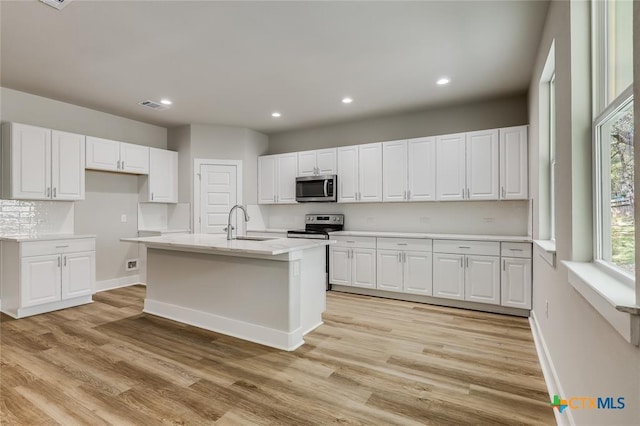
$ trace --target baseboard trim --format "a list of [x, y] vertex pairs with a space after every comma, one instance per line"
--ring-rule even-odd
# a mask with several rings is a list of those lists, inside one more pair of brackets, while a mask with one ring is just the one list
[[[567, 397], [563, 390], [558, 376], [545, 341], [536, 318], [535, 312], [531, 310], [531, 315], [529, 319], [535, 346], [545, 381], [551, 401], [554, 395], [558, 395], [561, 397]], [[560, 426], [574, 426], [575, 422], [570, 409], [565, 409], [562, 414], [555, 408], [553, 409], [557, 425]]]
[[40, 314], [59, 310], [82, 305], [92, 303], [92, 296], [90, 294], [69, 299], [32, 306], [16, 309], [18, 310], [3, 310], [2, 312], [13, 318], [17, 319]]
[[94, 293], [130, 286], [134, 284], [145, 284], [140, 282], [140, 275], [131, 275], [114, 279], [99, 281], [95, 282]]
[[293, 351], [304, 344], [303, 333], [301, 327], [291, 332], [278, 330], [209, 313], [149, 299], [145, 299], [143, 312], [183, 323], [241, 339], [287, 351]]

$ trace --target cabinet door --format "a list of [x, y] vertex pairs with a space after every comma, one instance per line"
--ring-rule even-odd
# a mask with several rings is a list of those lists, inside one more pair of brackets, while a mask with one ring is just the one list
[[383, 201], [405, 201], [407, 198], [407, 145], [406, 141], [383, 142], [383, 165], [382, 169], [383, 181]]
[[466, 134], [466, 177], [467, 199], [474, 200], [497, 200], [499, 197], [499, 149], [498, 130], [489, 130], [485, 131], [471, 132]]
[[329, 280], [331, 284], [346, 285], [351, 285], [351, 259], [350, 257], [351, 249], [342, 247], [331, 246], [329, 252], [330, 257], [329, 274]]
[[408, 157], [408, 199], [412, 201], [431, 201], [436, 200], [436, 137], [409, 139], [407, 143]]
[[318, 174], [323, 175], [337, 174], [336, 157], [336, 148], [331, 148], [329, 149], [316, 150], [316, 165]]
[[53, 130], [51, 134], [52, 138], [52, 199], [61, 200], [80, 200], [84, 199], [85, 191], [85, 136]]
[[11, 123], [11, 198], [18, 199], [42, 200], [51, 198], [51, 131], [47, 129], [15, 123]]
[[120, 159], [120, 153], [119, 149], [120, 143], [115, 141], [87, 136], [86, 139], [86, 161], [85, 168], [90, 169], [112, 171], [119, 171]]
[[337, 153], [338, 175], [338, 183], [339, 187], [338, 198], [338, 202], [353, 202], [357, 201], [358, 183], [358, 146], [352, 146], [348, 147], [338, 148]]
[[518, 126], [514, 127], [500, 129], [500, 186], [501, 188], [500, 199], [528, 199], [528, 157], [527, 126]]
[[461, 133], [452, 135], [438, 136], [436, 139], [436, 184], [437, 200], [463, 200], [465, 197], [465, 188], [466, 184], [465, 173], [466, 164], [465, 157], [465, 134]]
[[382, 201], [382, 143], [359, 145], [358, 173], [359, 193], [358, 200], [365, 202], [371, 202]]
[[61, 299], [67, 299], [92, 294], [95, 277], [95, 252], [81, 252], [62, 255], [62, 270], [61, 293]]
[[46, 255], [42, 256], [25, 257], [21, 259], [21, 307], [31, 306], [58, 301], [61, 299], [61, 257], [58, 255]]
[[274, 204], [276, 201], [276, 156], [272, 155], [270, 156], [263, 156], [258, 158], [258, 173], [259, 177], [258, 188], [258, 200], [259, 204]]
[[531, 303], [532, 291], [531, 282], [532, 278], [531, 269], [531, 260], [520, 258], [502, 258], [501, 286], [501, 304], [504, 306], [526, 309], [531, 309]]
[[396, 291], [401, 291], [403, 282], [403, 273], [402, 252], [395, 250], [377, 250], [377, 288], [381, 290]]
[[309, 176], [316, 175], [316, 151], [306, 151], [297, 153], [298, 159], [298, 165], [297, 176]]
[[433, 296], [451, 299], [455, 299], [464, 300], [464, 255], [437, 253], [433, 253]]
[[149, 173], [149, 147], [139, 145], [124, 143], [120, 143], [120, 149], [121, 171], [125, 172], [145, 175]]
[[296, 203], [296, 192], [297, 157], [296, 153], [277, 155], [277, 203]]
[[500, 257], [488, 256], [467, 255], [465, 261], [465, 300], [476, 302], [492, 304], [500, 304], [500, 269], [499, 267]]
[[369, 249], [359, 248], [357, 249], [352, 249], [352, 285], [357, 287], [376, 288], [376, 249]]
[[177, 203], [177, 183], [178, 153], [171, 151], [153, 148], [150, 148], [149, 158], [150, 157], [148, 184], [148, 201], [162, 203]]
[[404, 275], [404, 292], [409, 293], [427, 295], [433, 295], [432, 264], [432, 253], [424, 252], [405, 251], [403, 257]]

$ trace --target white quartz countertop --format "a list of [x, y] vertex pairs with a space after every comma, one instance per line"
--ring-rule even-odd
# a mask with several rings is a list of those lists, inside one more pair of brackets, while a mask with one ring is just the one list
[[493, 235], [480, 235], [458, 234], [417, 233], [395, 232], [361, 231], [338, 231], [329, 233], [332, 236], [350, 236], [377, 237], [400, 238], [418, 238], [441, 239], [466, 240], [476, 241], [492, 241], [515, 242], [532, 242], [532, 238], [528, 236], [515, 236]]
[[0, 236], [0, 241], [20, 242], [39, 241], [64, 240], [73, 239], [91, 238], [95, 238], [95, 235], [85, 234], [46, 234], [42, 235], [14, 235]]
[[220, 252], [227, 254], [248, 254], [274, 256], [291, 252], [324, 246], [335, 243], [335, 240], [323, 240], [278, 238], [262, 241], [240, 240], [227, 240], [226, 235], [196, 234], [170, 234], [161, 236], [133, 238], [125, 238], [120, 241], [143, 243], [150, 247], [155, 247], [164, 248], [209, 250], [213, 253]]

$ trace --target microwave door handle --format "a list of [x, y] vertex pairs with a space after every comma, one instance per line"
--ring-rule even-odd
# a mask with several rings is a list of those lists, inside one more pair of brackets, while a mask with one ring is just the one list
[[324, 196], [327, 197], [328, 195], [328, 181], [329, 183], [328, 179], [325, 179], [324, 182]]

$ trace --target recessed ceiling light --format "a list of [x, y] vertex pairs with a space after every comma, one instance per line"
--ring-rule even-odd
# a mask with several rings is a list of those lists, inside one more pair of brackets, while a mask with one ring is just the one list
[[441, 78], [437, 81], [438, 86], [439, 85], [445, 85], [449, 83], [450, 81], [450, 79], [445, 77]]
[[272, 117], [277, 118], [281, 117], [281, 113], [277, 112], [273, 112], [272, 115]]
[[345, 97], [342, 99], [342, 103], [349, 104], [353, 102], [353, 99], [349, 97]]
[[171, 105], [172, 103], [172, 101], [168, 99], [161, 99], [160, 102], [165, 105]]

